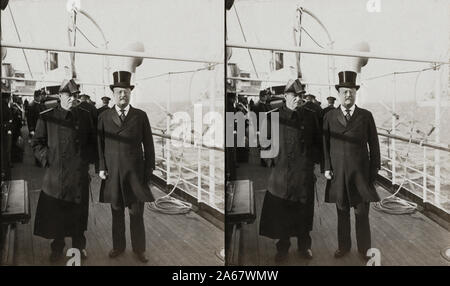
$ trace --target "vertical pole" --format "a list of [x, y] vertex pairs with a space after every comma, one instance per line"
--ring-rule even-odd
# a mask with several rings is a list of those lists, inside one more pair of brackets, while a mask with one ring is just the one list
[[[76, 10], [73, 10], [72, 23], [71, 30], [72, 28], [73, 34], [73, 45], [71, 46], [75, 47], [76, 45], [76, 20], [77, 14]], [[72, 78], [77, 78], [76, 70], [75, 59], [76, 53], [71, 53], [71, 62], [72, 74]]]
[[[328, 72], [328, 84], [329, 82], [328, 91], [328, 96], [332, 96], [332, 89], [331, 85], [334, 85], [335, 83], [335, 74], [336, 76], [335, 70], [335, 66], [334, 57], [332, 56], [327, 56]], [[331, 41], [328, 45], [329, 50], [330, 49], [333, 49], [333, 44]]]
[[[215, 201], [214, 203], [215, 197], [215, 157], [214, 159], [215, 151], [211, 149], [209, 151], [209, 187], [210, 191], [209, 196], [209, 200], [210, 206], [215, 206]], [[210, 81], [209, 96], [210, 94], [210, 112], [214, 112], [215, 100], [215, 73], [211, 71], [212, 78]], [[219, 132], [216, 130], [214, 125], [209, 128], [212, 128], [214, 133], [213, 133], [215, 136], [215, 132]], [[215, 141], [212, 137], [211, 144]]]
[[[435, 73], [435, 98], [436, 102], [435, 111], [435, 142], [438, 143], [440, 142], [440, 122], [441, 112], [440, 108], [441, 100], [441, 87], [440, 85], [441, 81], [440, 72], [440, 68], [436, 66]], [[436, 149], [434, 152], [435, 170], [434, 174], [435, 178], [435, 188], [434, 201], [436, 206], [440, 206], [440, 193], [441, 195], [440, 186], [440, 150]]]
[[427, 202], [427, 150], [426, 152], [427, 148], [425, 147], [423, 147], [423, 201], [424, 203]]
[[[299, 19], [298, 25], [299, 37], [298, 42], [298, 46], [301, 47], [302, 41], [301, 37], [302, 31], [302, 12], [303, 14], [301, 7], [296, 11], [298, 11]], [[298, 78], [302, 78], [301, 65], [301, 53], [296, 53], [297, 57], [297, 76]]]
[[[167, 177], [166, 184], [168, 185], [170, 184], [171, 176], [171, 172], [170, 170], [171, 166], [170, 161], [171, 153], [170, 146], [171, 144], [170, 139], [165, 139], [163, 140], [167, 140], [166, 147], [166, 172]], [[166, 102], [166, 109], [169, 113], [170, 111], [171, 89], [171, 74], [169, 73], [168, 75], [169, 95]], [[166, 134], [170, 136], [171, 132], [170, 131], [170, 123], [171, 119], [169, 114], [167, 114], [166, 119]]]
[[[396, 166], [397, 168], [396, 159], [396, 143], [395, 139], [391, 139], [391, 144], [392, 150], [391, 154], [392, 154], [391, 158], [392, 178], [392, 185], [396, 185]], [[393, 92], [392, 99], [392, 111], [395, 115], [396, 114], [396, 75], [394, 72], [392, 82], [393, 89], [392, 87]], [[396, 116], [392, 115], [392, 129], [391, 133], [396, 135], [396, 127], [397, 121]]]
[[[198, 171], [197, 178], [197, 200], [199, 204], [202, 200], [202, 184], [201, 186], [202, 180], [202, 171], [201, 166], [202, 168], [201, 162], [202, 156], [201, 150], [201, 146], [200, 143], [197, 147], [197, 173]], [[195, 136], [198, 136], [196, 133]]]

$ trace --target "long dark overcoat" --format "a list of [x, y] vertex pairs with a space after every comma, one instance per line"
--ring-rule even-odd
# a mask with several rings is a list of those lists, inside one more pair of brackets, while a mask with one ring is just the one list
[[362, 202], [374, 202], [380, 200], [373, 183], [377, 172], [380, 168], [380, 149], [376, 126], [374, 119], [370, 111], [360, 108], [356, 106], [353, 114], [348, 124], [340, 107], [326, 113], [323, 125], [324, 148], [325, 170], [331, 170], [334, 175], [332, 179], [327, 181], [325, 197], [325, 202], [336, 203], [342, 207], [355, 205]]
[[58, 238], [76, 235], [87, 229], [89, 194], [89, 163], [93, 163], [96, 159], [96, 131], [88, 112], [77, 106], [69, 112], [58, 107], [43, 112], [38, 120], [35, 135], [32, 139], [32, 145], [35, 156], [45, 169], [45, 173], [36, 212], [34, 234], [48, 238]]
[[[319, 161], [314, 156], [319, 153], [314, 149], [321, 149], [321, 132], [315, 112], [306, 108], [302, 108], [294, 112], [283, 106], [279, 111], [279, 152], [275, 159], [275, 165], [269, 177], [268, 192], [265, 197], [261, 214], [260, 234], [274, 239], [300, 235], [300, 233], [311, 230], [314, 213], [314, 186], [315, 182], [314, 167], [315, 161]], [[277, 136], [272, 125], [272, 136]]]
[[99, 168], [108, 172], [107, 179], [102, 181], [100, 193], [100, 202], [111, 203], [114, 208], [122, 208], [136, 202], [150, 202], [155, 200], [149, 187], [151, 175], [155, 167], [155, 151], [151, 127], [146, 113], [139, 109], [133, 108], [131, 105], [129, 111], [124, 121], [122, 122], [115, 108], [108, 109], [100, 114], [98, 124], [98, 134]]

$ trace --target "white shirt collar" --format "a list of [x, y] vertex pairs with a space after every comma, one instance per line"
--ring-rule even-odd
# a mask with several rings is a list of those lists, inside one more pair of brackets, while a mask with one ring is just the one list
[[[124, 112], [125, 114], [126, 117], [128, 113], [130, 108], [130, 107], [129, 103], [124, 109], [126, 111]], [[121, 114], [121, 108], [119, 108], [116, 104], [115, 106], [116, 111], [120, 117]]]
[[[350, 112], [350, 116], [352, 116], [354, 112], [356, 105], [354, 104], [350, 109], [349, 107]], [[341, 105], [340, 106], [340, 107], [345, 117], [346, 113], [347, 114], [346, 110], [348, 109]]]

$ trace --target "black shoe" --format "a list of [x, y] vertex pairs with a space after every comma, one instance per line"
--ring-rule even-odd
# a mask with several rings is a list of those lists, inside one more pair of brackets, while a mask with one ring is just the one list
[[109, 253], [109, 257], [111, 258], [115, 258], [120, 255], [124, 252], [124, 250], [120, 250], [112, 249]]
[[61, 251], [52, 251], [49, 258], [50, 262], [56, 262], [60, 260], [63, 256], [63, 252]]
[[142, 263], [146, 263], [148, 262], [148, 258], [146, 257], [145, 252], [135, 252], [135, 254], [138, 260], [142, 262]]
[[275, 256], [275, 262], [281, 262], [287, 259], [288, 256], [288, 252], [282, 251], [277, 251], [276, 255]]
[[310, 249], [306, 249], [308, 250], [299, 250], [299, 255], [304, 258], [307, 259], [312, 259], [313, 257], [312, 250]]
[[349, 250], [341, 250], [339, 249], [335, 251], [334, 256], [336, 258], [340, 258], [344, 256], [349, 253]]
[[369, 255], [368, 257], [366, 253], [368, 252], [360, 252], [359, 250], [359, 256], [365, 261], [363, 262], [368, 262], [370, 258]]

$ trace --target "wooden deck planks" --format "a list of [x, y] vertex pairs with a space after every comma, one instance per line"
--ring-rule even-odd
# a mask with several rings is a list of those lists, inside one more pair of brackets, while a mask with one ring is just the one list
[[[114, 259], [108, 258], [108, 252], [112, 249], [111, 216], [110, 205], [98, 203], [98, 196], [100, 181], [91, 168], [90, 172], [92, 179], [91, 185], [94, 202], [90, 202], [88, 229], [85, 233], [87, 241], [88, 259], [82, 261], [82, 265], [88, 266], [93, 265], [106, 265], [116, 266], [120, 265], [135, 266], [170, 265], [223, 265], [223, 261], [214, 254], [221, 250], [224, 244], [224, 232], [193, 212], [185, 215], [168, 215], [154, 212], [148, 209], [146, 204], [144, 212], [144, 222], [146, 226], [147, 257], [149, 258], [149, 263], [143, 264], [137, 261], [132, 253], [129, 226], [129, 217], [127, 209], [125, 213], [127, 248], [124, 254]], [[24, 163], [16, 164], [12, 170], [13, 179], [23, 179], [27, 181], [30, 192], [30, 202], [32, 218], [28, 224], [18, 226], [18, 237], [16, 255], [16, 265], [66, 265], [66, 258], [57, 263], [51, 264], [48, 259], [50, 252], [50, 241], [33, 235], [34, 218], [44, 170], [34, 165], [34, 161], [28, 144], [26, 144]], [[155, 197], [160, 197], [166, 194], [155, 187], [151, 187]], [[66, 238], [66, 249], [72, 245], [70, 239]]]
[[[372, 238], [372, 246], [381, 249], [381, 265], [439, 265], [450, 266], [450, 263], [440, 256], [440, 251], [450, 245], [450, 233], [427, 217], [420, 213], [409, 215], [392, 215], [376, 211], [371, 207], [370, 218]], [[364, 265], [363, 261], [358, 255], [356, 249], [356, 242], [354, 226], [354, 214], [352, 209], [351, 215], [352, 227], [352, 252], [346, 257], [339, 259], [333, 257], [334, 252], [337, 248], [337, 217], [335, 205], [324, 203], [324, 192], [326, 181], [321, 175], [316, 172], [318, 177], [317, 190], [319, 201], [316, 205], [313, 230], [311, 234], [314, 259], [310, 261], [306, 261], [298, 256], [296, 252], [296, 238], [291, 238], [291, 247], [288, 260], [279, 265]], [[237, 171], [237, 179], [249, 179], [253, 181], [256, 198], [257, 219], [253, 225], [244, 225], [243, 230], [244, 237], [242, 259], [244, 265], [275, 265], [274, 257], [276, 252], [275, 246], [276, 240], [269, 239], [258, 235], [260, 213], [268, 178], [271, 170], [258, 165], [241, 163]], [[387, 197], [390, 193], [378, 186], [377, 188], [381, 198]], [[250, 162], [260, 162], [252, 159]]]

